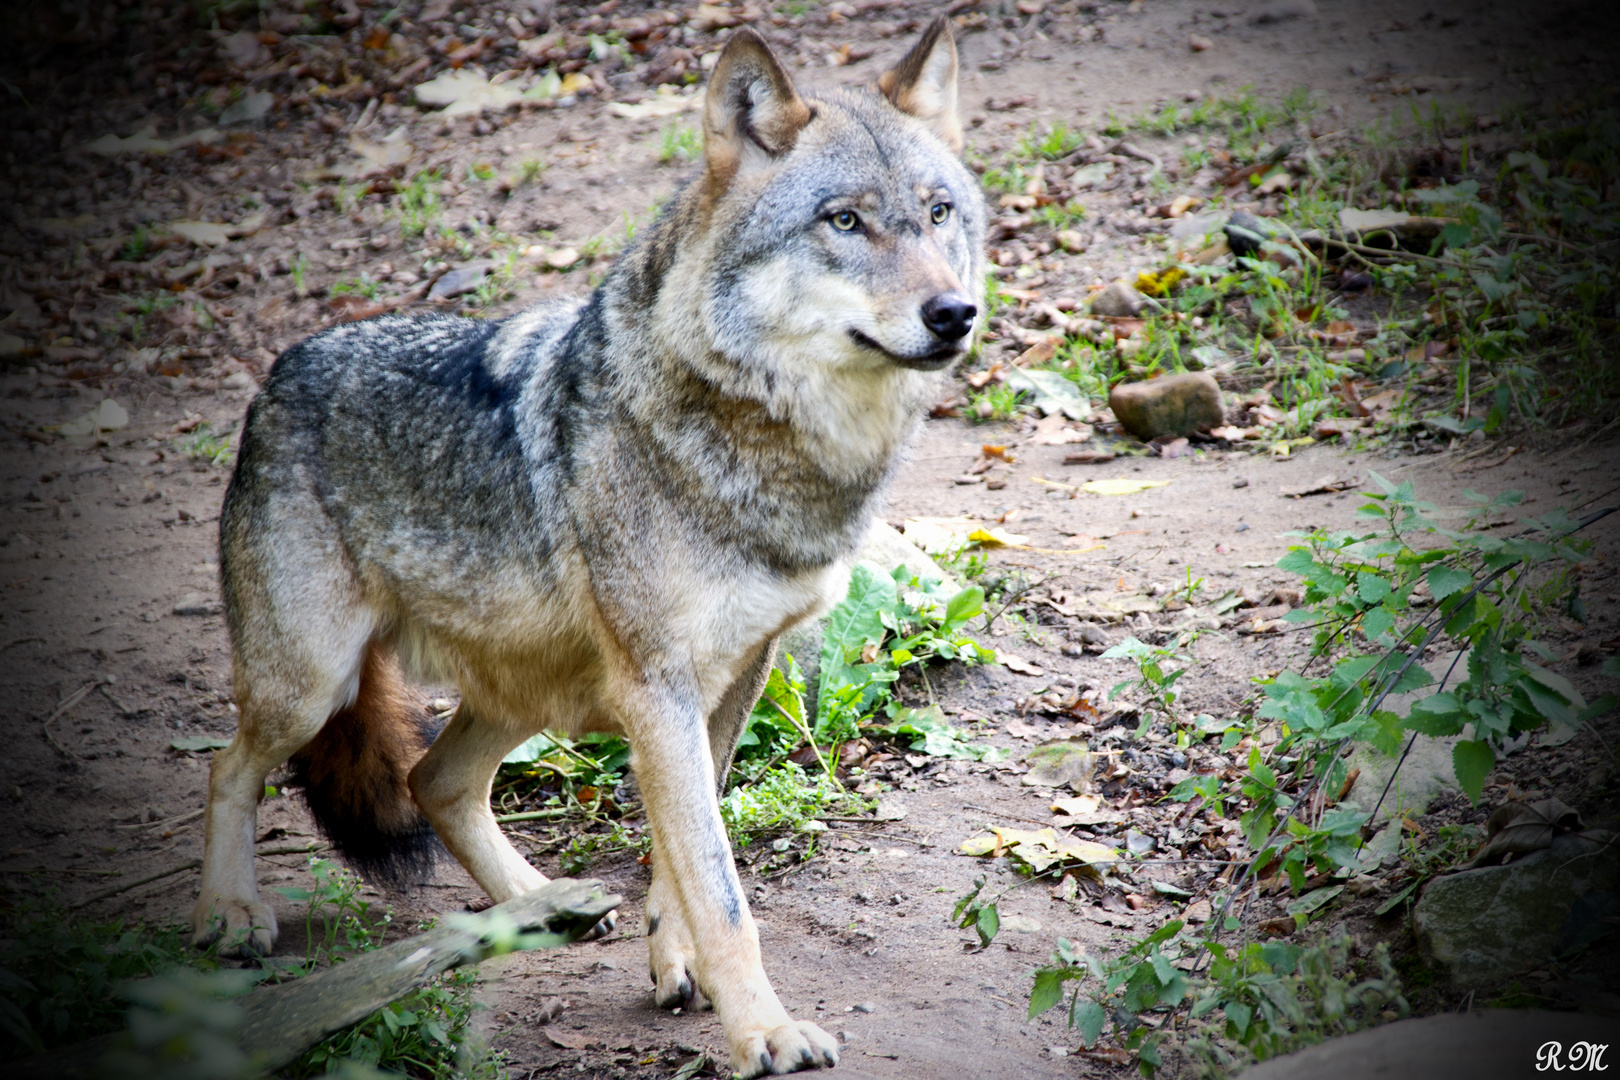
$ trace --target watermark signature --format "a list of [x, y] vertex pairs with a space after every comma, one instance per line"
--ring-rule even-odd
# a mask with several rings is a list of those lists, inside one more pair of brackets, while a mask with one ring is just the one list
[[1609, 1048], [1608, 1044], [1598, 1044], [1582, 1041], [1571, 1044], [1566, 1051], [1562, 1043], [1548, 1040], [1537, 1049], [1537, 1071], [1577, 1071], [1600, 1072], [1607, 1071], [1608, 1065], [1603, 1062], [1604, 1055]]

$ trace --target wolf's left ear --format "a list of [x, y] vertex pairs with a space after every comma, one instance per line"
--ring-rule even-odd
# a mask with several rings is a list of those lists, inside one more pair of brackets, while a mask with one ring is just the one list
[[878, 88], [895, 107], [923, 121], [955, 152], [960, 153], [965, 143], [957, 112], [958, 59], [948, 17], [940, 14], [929, 26], [908, 54], [895, 67], [880, 75]]
[[764, 40], [754, 31], [745, 27], [735, 31], [720, 54], [707, 89], [704, 112], [705, 154], [711, 181], [724, 186], [740, 169], [760, 166], [792, 149], [802, 128], [809, 122], [812, 113]]

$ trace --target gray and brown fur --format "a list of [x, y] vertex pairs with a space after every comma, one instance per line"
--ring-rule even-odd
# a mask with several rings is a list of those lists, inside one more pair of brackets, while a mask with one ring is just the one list
[[[957, 159], [956, 50], [942, 18], [879, 86], [802, 97], [757, 34], [738, 30], [721, 55], [705, 98], [705, 166], [589, 299], [542, 306], [501, 322], [396, 315], [328, 329], [285, 353], [250, 409], [221, 520], [222, 569], [242, 726], [212, 767], [203, 887], [194, 916], [198, 939], [267, 951], [275, 935], [275, 915], [258, 897], [251, 856], [256, 803], [269, 770], [292, 758], [328, 834], [372, 868], [408, 867], [433, 832], [496, 902], [545, 881], [502, 837], [487, 800], [500, 758], [538, 730], [626, 734], [654, 841], [647, 928], [656, 999], [668, 1007], [708, 997], [724, 1023], [735, 1069], [747, 1076], [837, 1063], [836, 1044], [815, 1025], [790, 1019], [768, 983], [715, 798], [781, 633], [841, 596], [848, 564], [946, 367], [970, 341], [983, 262], [984, 211], [974, 178]], [[458, 686], [462, 704], [436, 739], [418, 723], [401, 673]]]

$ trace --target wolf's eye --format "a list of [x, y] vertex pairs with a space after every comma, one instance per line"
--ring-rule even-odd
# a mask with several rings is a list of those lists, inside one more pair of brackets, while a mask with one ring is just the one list
[[933, 205], [930, 210], [931, 220], [936, 225], [941, 225], [950, 217], [951, 205], [941, 202]]
[[832, 224], [837, 230], [847, 232], [855, 230], [860, 223], [860, 219], [854, 212], [847, 210], [836, 212], [830, 219]]

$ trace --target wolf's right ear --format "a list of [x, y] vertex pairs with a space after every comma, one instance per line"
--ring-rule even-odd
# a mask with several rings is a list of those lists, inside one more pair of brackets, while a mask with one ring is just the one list
[[895, 67], [883, 73], [878, 80], [878, 89], [896, 108], [921, 120], [956, 153], [960, 154], [965, 143], [957, 112], [958, 82], [958, 58], [948, 17], [940, 15], [929, 25], [915, 45]]
[[741, 171], [754, 169], [791, 150], [812, 113], [764, 40], [752, 29], [742, 28], [733, 33], [721, 53], [710, 80], [704, 107], [705, 158], [711, 183], [721, 188]]

